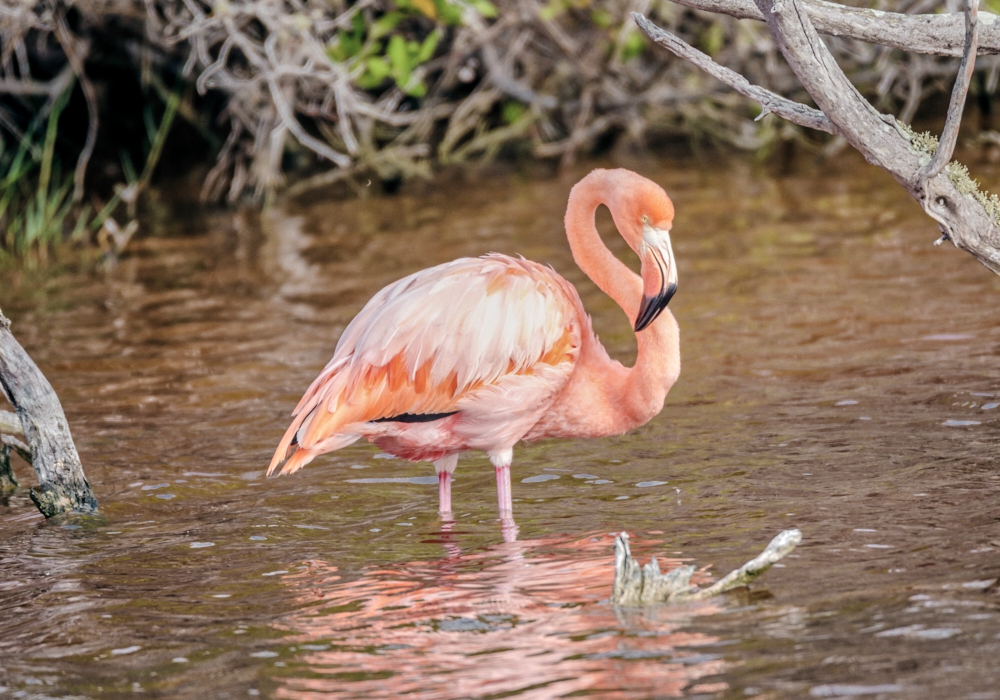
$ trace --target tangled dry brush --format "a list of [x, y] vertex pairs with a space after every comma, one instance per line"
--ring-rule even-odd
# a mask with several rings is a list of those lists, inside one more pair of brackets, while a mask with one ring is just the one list
[[[308, 155], [318, 173], [298, 189], [361, 174], [392, 178], [426, 174], [434, 165], [489, 160], [502, 150], [567, 163], [579, 153], [608, 142], [643, 143], [653, 134], [707, 137], [745, 149], [761, 149], [778, 140], [800, 138], [798, 128], [771, 117], [755, 122], [759, 109], [686, 64], [647, 42], [628, 14], [639, 11], [755, 82], [800, 100], [806, 97], [778, 53], [765, 24], [698, 12], [664, 0], [156, 0], [7, 0], [0, 8], [0, 92], [8, 97], [47, 96], [46, 109], [75, 77], [89, 105], [89, 131], [77, 161], [76, 186], [82, 189], [99, 124], [100, 104], [86, 70], [95, 35], [123, 29], [136, 70], [163, 90], [170, 81], [187, 87], [178, 114], [221, 135], [217, 160], [204, 185], [204, 198], [234, 200], [248, 194], [260, 195], [283, 184], [289, 157]], [[950, 89], [958, 59], [918, 55], [833, 37], [828, 41], [838, 60], [859, 87], [882, 108], [909, 122], [924, 98]], [[63, 69], [39, 79], [32, 52], [46, 42], [62, 49]], [[880, 8], [911, 13], [933, 11], [935, 0], [877, 0]], [[206, 127], [197, 102], [214, 93], [223, 97], [223, 112]], [[999, 65], [990, 57], [981, 59], [981, 90], [995, 91]], [[16, 136], [20, 127], [0, 106], [0, 128]]]

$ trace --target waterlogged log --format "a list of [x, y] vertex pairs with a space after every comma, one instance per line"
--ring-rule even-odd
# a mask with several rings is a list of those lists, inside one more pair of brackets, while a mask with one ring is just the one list
[[[51, 517], [68, 512], [94, 512], [97, 508], [97, 502], [86, 479], [61, 405], [51, 385], [14, 337], [10, 330], [10, 321], [0, 313], [0, 390], [14, 408], [27, 444], [22, 443], [14, 437], [3, 434], [0, 462], [0, 468], [5, 462], [7, 473], [13, 478], [9, 465], [9, 456], [12, 448], [22, 452], [27, 449], [29, 459], [37, 474], [40, 486], [30, 491], [30, 497], [44, 516]], [[9, 426], [10, 418], [4, 418], [4, 425]]]
[[624, 607], [639, 607], [660, 604], [674, 604], [701, 601], [749, 584], [792, 551], [801, 542], [802, 536], [799, 530], [793, 529], [780, 532], [760, 555], [708, 587], [700, 588], [691, 584], [690, 579], [695, 570], [695, 566], [681, 566], [665, 574], [661, 573], [655, 557], [643, 567], [631, 556], [628, 532], [622, 532], [615, 540], [615, 576], [611, 600], [612, 604]]

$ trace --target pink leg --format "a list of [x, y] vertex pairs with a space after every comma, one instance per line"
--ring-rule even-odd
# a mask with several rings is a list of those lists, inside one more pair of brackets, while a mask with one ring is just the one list
[[434, 462], [435, 469], [438, 475], [439, 487], [439, 511], [442, 516], [446, 516], [446, 520], [451, 520], [451, 487], [452, 475], [457, 465], [458, 453], [443, 458]]
[[516, 540], [517, 528], [513, 518], [512, 507], [512, 499], [510, 475], [510, 466], [512, 459], [512, 449], [497, 453], [490, 453], [490, 458], [495, 468], [496, 474], [498, 502], [502, 536], [505, 542], [512, 542]]
[[442, 515], [451, 513], [451, 474], [445, 470], [438, 473], [439, 487], [439, 511]]
[[498, 505], [501, 517], [506, 516], [512, 517], [512, 500], [510, 476], [510, 469], [509, 465], [505, 465], [495, 467], [497, 487]]

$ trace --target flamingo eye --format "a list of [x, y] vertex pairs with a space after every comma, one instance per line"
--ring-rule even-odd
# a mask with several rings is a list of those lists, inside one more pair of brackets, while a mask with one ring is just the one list
[[647, 215], [643, 215], [641, 216], [641, 220], [644, 224], [648, 224], [649, 222], [649, 218]]

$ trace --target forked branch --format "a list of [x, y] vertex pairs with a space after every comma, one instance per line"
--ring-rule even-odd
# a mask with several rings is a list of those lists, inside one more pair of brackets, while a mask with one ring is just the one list
[[613, 605], [624, 607], [643, 607], [660, 604], [672, 604], [696, 602], [708, 599], [739, 587], [744, 587], [758, 578], [772, 566], [793, 551], [803, 538], [799, 529], [784, 530], [772, 540], [761, 554], [708, 587], [700, 588], [691, 584], [690, 580], [695, 570], [694, 566], [681, 566], [665, 574], [661, 573], [655, 556], [642, 568], [631, 554], [628, 533], [623, 531], [615, 540], [615, 574], [611, 599]]
[[[833, 128], [872, 163], [886, 170], [918, 200], [927, 214], [937, 221], [945, 238], [970, 253], [991, 270], [1000, 275], [1000, 198], [983, 194], [962, 165], [949, 162], [954, 149], [978, 45], [977, 0], [966, 0], [963, 64], [953, 92], [941, 147], [933, 137], [920, 136], [890, 115], [881, 114], [860, 94], [838, 65], [812, 23], [813, 10], [819, 4], [814, 0], [753, 0], [786, 61]], [[632, 16], [652, 40], [703, 68], [728, 85], [761, 103], [766, 110], [802, 125], [799, 115], [808, 109], [751, 84], [726, 69], [637, 14]], [[744, 4], [730, 0], [697, 0], [699, 8], [744, 17]], [[823, 8], [830, 9], [831, 3], [822, 3]], [[684, 0], [685, 6], [696, 0]]]
[[713, 61], [708, 55], [691, 46], [676, 36], [660, 28], [638, 13], [632, 13], [636, 23], [653, 41], [697, 66], [716, 79], [761, 105], [763, 109], [761, 116], [772, 113], [801, 126], [826, 132], [834, 135], [838, 133], [833, 125], [823, 112], [788, 99], [766, 89], [751, 83], [742, 75]]
[[917, 176], [919, 180], [926, 180], [939, 174], [951, 159], [957, 142], [959, 130], [972, 74], [975, 68], [975, 60], [978, 44], [978, 18], [979, 0], [964, 0], [965, 32], [964, 53], [957, 77], [953, 88], [946, 120], [938, 148], [930, 162], [921, 168]]

